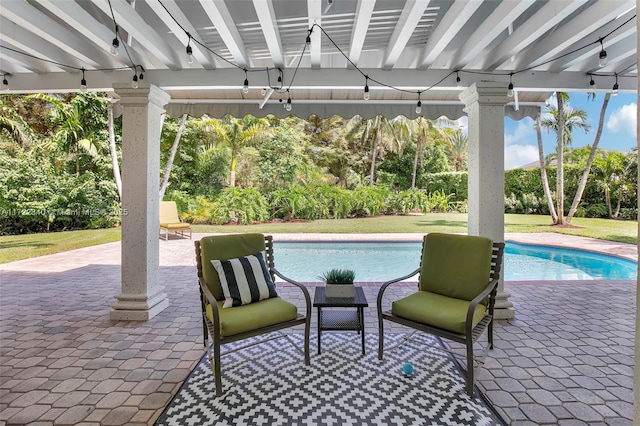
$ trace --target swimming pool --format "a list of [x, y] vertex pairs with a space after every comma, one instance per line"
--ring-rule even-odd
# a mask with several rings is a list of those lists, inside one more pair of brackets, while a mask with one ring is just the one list
[[[408, 274], [419, 266], [421, 247], [421, 242], [274, 242], [276, 267], [283, 274], [298, 281], [320, 281], [318, 275], [331, 268], [348, 268], [356, 271], [356, 281], [385, 281]], [[530, 245], [508, 242], [505, 249], [504, 277], [506, 281], [545, 280], [635, 280], [637, 275], [637, 266], [636, 262], [616, 257], [591, 252], [543, 246]]]

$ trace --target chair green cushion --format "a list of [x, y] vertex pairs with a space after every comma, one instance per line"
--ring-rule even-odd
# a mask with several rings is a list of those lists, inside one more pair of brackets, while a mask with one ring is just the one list
[[[470, 301], [468, 301], [449, 297], [425, 291], [418, 291], [418, 292], [393, 302], [391, 311], [393, 315], [421, 323], [430, 326], [460, 334], [465, 334], [465, 324]], [[483, 318], [487, 309], [483, 304], [478, 304], [474, 312], [472, 323], [472, 328], [476, 326]]]
[[431, 233], [425, 236], [424, 243], [420, 277], [420, 290], [427, 291], [458, 299], [471, 300], [484, 290], [489, 283], [493, 245], [492, 240], [486, 237], [435, 233]]
[[224, 297], [218, 274], [210, 261], [215, 259], [222, 260], [237, 258], [265, 251], [265, 240], [263, 234], [231, 234], [227, 235], [222, 235], [205, 237], [200, 240], [201, 250], [201, 259], [203, 271], [203, 277], [210, 291], [217, 300], [222, 300]]
[[[218, 302], [218, 309], [220, 316], [220, 330], [221, 336], [225, 337], [296, 319], [297, 317], [297, 306], [278, 297], [266, 299], [246, 305], [223, 309], [222, 307], [223, 301]], [[211, 306], [209, 304], [206, 309], [208, 319], [213, 322], [213, 315]]]

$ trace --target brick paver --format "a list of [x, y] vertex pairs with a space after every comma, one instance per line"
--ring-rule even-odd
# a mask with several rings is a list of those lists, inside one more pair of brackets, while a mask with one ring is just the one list
[[[119, 242], [0, 265], [0, 424], [152, 424], [202, 354], [201, 319], [196, 281], [193, 241], [173, 237], [160, 243], [160, 279], [170, 300], [170, 307], [148, 322], [116, 322], [109, 319], [110, 306], [120, 289], [120, 255]], [[516, 318], [496, 324], [495, 350], [491, 351], [479, 376], [479, 386], [497, 408], [513, 425], [548, 424], [631, 425], [633, 415], [633, 373], [635, 300], [636, 282], [573, 281], [569, 282], [528, 282], [506, 283], [505, 287], [516, 310]], [[553, 234], [512, 234], [507, 239], [605, 251], [637, 260], [635, 246]], [[375, 333], [378, 325], [375, 302], [380, 283], [362, 283], [369, 303], [365, 321], [367, 333]], [[385, 307], [392, 300], [414, 292], [415, 284], [403, 283], [389, 288]], [[279, 284], [278, 291], [284, 297], [302, 306], [302, 295], [295, 287]], [[385, 324], [385, 332], [405, 332], [405, 328], [396, 324]], [[420, 235], [397, 234], [385, 238], [420, 240]], [[315, 310], [312, 316], [312, 333], [316, 325]], [[462, 348], [452, 345], [452, 350], [458, 354]]]

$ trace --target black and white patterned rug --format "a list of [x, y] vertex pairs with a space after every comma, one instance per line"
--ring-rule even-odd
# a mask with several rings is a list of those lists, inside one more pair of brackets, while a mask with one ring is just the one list
[[[417, 338], [428, 344], [410, 341], [392, 350], [385, 350], [385, 361], [377, 360], [377, 334], [366, 334], [366, 356], [361, 356], [361, 339], [357, 333], [324, 333], [322, 344], [323, 353], [317, 356], [316, 336], [312, 335], [311, 366], [305, 366], [303, 355], [284, 338], [274, 340], [229, 354], [222, 357], [222, 380], [224, 392], [221, 397], [215, 397], [215, 385], [207, 357], [201, 360], [157, 421], [156, 425], [428, 425], [502, 425], [506, 424], [476, 389], [476, 398], [470, 399], [465, 392], [464, 379], [453, 357], [442, 349], [438, 338], [423, 334]], [[401, 341], [403, 334], [387, 334], [384, 348], [389, 348]], [[407, 361], [413, 365], [414, 371], [411, 377], [404, 376], [402, 367]], [[295, 334], [290, 336], [302, 348], [303, 335]], [[224, 345], [223, 350], [228, 350], [232, 345]]]

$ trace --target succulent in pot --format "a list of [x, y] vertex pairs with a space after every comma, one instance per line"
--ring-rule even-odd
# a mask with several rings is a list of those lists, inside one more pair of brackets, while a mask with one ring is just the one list
[[335, 268], [327, 271], [320, 275], [319, 278], [324, 281], [326, 285], [325, 287], [326, 297], [355, 297], [355, 288], [354, 284], [355, 276], [355, 271], [348, 269], [339, 269]]

